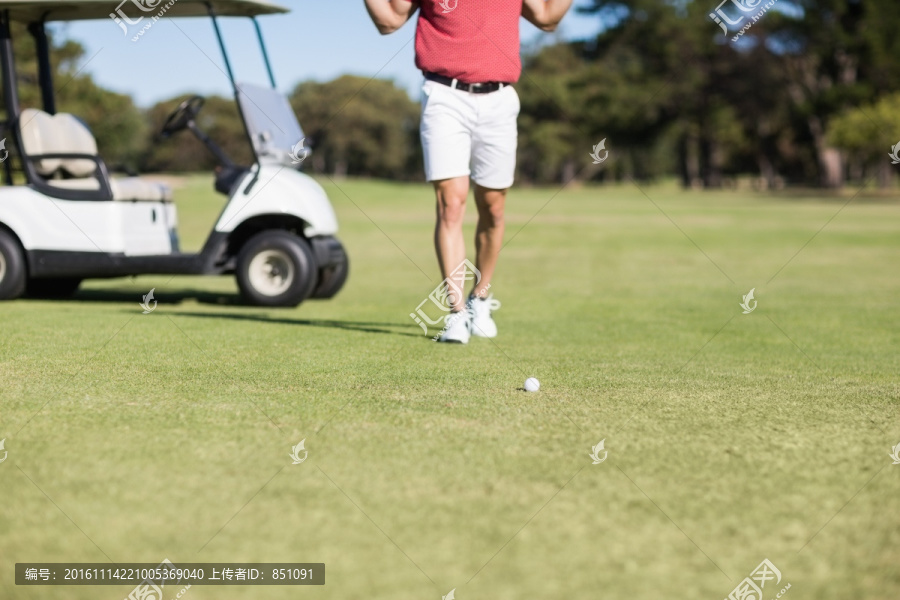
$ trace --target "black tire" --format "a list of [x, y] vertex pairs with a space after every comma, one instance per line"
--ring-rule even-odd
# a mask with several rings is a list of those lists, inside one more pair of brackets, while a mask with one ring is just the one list
[[307, 241], [298, 236], [282, 230], [266, 230], [249, 239], [240, 250], [237, 261], [236, 278], [242, 295], [249, 303], [260, 306], [283, 307], [295, 307], [310, 296], [318, 283], [318, 268], [312, 251]]
[[82, 281], [80, 278], [52, 278], [50, 279], [32, 279], [28, 281], [26, 292], [29, 297], [38, 298], [66, 298], [70, 297], [76, 293]]
[[0, 228], [0, 300], [8, 300], [18, 298], [25, 292], [27, 280], [27, 269], [24, 254], [17, 240], [7, 232]]
[[349, 272], [349, 259], [343, 247], [341, 247], [341, 257], [336, 265], [320, 270], [319, 279], [319, 283], [311, 297], [317, 299], [328, 299], [333, 297], [341, 290], [348, 278]]

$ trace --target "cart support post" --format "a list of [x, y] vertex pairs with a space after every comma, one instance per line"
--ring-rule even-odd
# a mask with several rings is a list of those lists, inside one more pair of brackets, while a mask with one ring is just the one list
[[19, 104], [13, 48], [10, 30], [10, 22], [9, 11], [5, 10], [0, 16], [0, 60], [2, 60], [2, 76], [4, 96], [9, 124], [13, 126], [19, 115]]
[[236, 94], [238, 90], [235, 80], [233, 71], [220, 28], [215, 10], [211, 3], [207, 3], [208, 14], [210, 15], [216, 36], [223, 58], [229, 79]]
[[38, 78], [42, 96], [43, 110], [52, 115], [56, 114], [55, 94], [53, 89], [52, 72], [49, 53], [49, 43], [44, 22], [35, 22], [28, 25], [28, 29], [35, 41], [37, 55], [38, 69]]
[[206, 3], [208, 13], [212, 20], [216, 36], [221, 50], [227, 73], [233, 89], [238, 112], [244, 127], [245, 132], [251, 148], [258, 162], [259, 158], [256, 148], [256, 145], [253, 140], [243, 111], [239, 99], [241, 92], [236, 82], [227, 51], [221, 31], [219, 27], [216, 12], [211, 2]]
[[[7, 121], [3, 125], [2, 135], [6, 136], [17, 126], [20, 113], [13, 47], [10, 30], [10, 20], [9, 11], [5, 10], [0, 15], [0, 58], [1, 63], [4, 102], [6, 106], [6, 115]], [[3, 165], [6, 183], [8, 185], [12, 185], [13, 181], [11, 161], [7, 160]], [[15, 131], [14, 139], [18, 142], [20, 136]]]
[[252, 20], [256, 31], [265, 65], [267, 70], [270, 82], [273, 89], [277, 88], [276, 82], [267, 49], [258, 20], [254, 17]]

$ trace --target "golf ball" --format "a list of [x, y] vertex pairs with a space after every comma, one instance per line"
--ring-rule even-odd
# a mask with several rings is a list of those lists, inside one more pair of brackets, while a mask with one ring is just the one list
[[535, 378], [532, 377], [525, 380], [524, 386], [525, 390], [529, 392], [535, 392], [539, 390], [540, 386], [539, 381]]

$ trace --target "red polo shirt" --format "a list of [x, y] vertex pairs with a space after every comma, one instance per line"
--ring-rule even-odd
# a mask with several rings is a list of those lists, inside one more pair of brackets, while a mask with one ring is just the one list
[[513, 83], [517, 81], [521, 73], [519, 19], [522, 9], [522, 0], [418, 0], [420, 11], [417, 25], [416, 46], [416, 65], [420, 69], [460, 80], [467, 83], [477, 83], [495, 81]]

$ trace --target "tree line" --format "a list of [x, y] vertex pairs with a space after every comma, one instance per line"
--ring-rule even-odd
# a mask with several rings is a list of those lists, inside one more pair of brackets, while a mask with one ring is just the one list
[[[900, 6], [895, 0], [727, 0], [717, 5], [718, 0], [582, 0], [576, 9], [597, 19], [599, 33], [591, 39], [572, 42], [555, 39], [524, 51], [524, 74], [517, 87], [521, 99], [518, 180], [525, 183], [560, 183], [574, 181], [649, 180], [676, 175], [685, 187], [715, 188], [733, 184], [739, 176], [764, 189], [788, 184], [830, 187], [873, 181], [885, 188], [893, 184], [895, 166], [889, 154], [900, 141]], [[414, 180], [423, 178], [418, 138], [419, 104], [391, 81], [346, 75], [329, 82], [301, 82], [288, 95], [314, 151], [304, 168], [318, 173]], [[59, 89], [59, 107], [84, 119], [94, 132], [106, 161], [142, 172], [204, 171], [214, 167], [214, 158], [186, 132], [176, 141], [159, 140], [157, 134], [166, 116], [184, 97], [170, 98], [142, 111], [128, 97], [103, 89], [75, 68], [84, 51], [75, 41], [53, 42], [57, 81], [68, 82]], [[199, 126], [240, 163], [252, 158], [233, 100], [212, 96], [201, 114]], [[33, 51], [21, 46], [18, 68], [24, 84], [22, 103], [39, 107]], [[590, 151], [602, 140], [610, 159], [597, 165]]]

